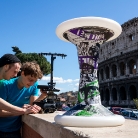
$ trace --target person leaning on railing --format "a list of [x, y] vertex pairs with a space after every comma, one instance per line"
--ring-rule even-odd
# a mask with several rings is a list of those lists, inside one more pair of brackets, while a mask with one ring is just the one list
[[[15, 55], [11, 54], [4, 54], [0, 59], [0, 86], [1, 84], [4, 80], [10, 80], [11, 78], [16, 77], [18, 72], [19, 72], [21, 66], [21, 62]], [[8, 111], [12, 113], [16, 113], [21, 115], [23, 114], [36, 113], [37, 107], [25, 109], [24, 108], [20, 108], [9, 103], [4, 100], [0, 97], [0, 113], [1, 115], [1, 111], [4, 110]]]
[[[0, 97], [12, 104], [19, 107], [23, 107], [25, 109], [33, 109], [34, 112], [36, 112], [40, 111], [41, 108], [36, 105], [33, 105], [33, 102], [37, 100], [39, 101], [45, 98], [47, 94], [43, 93], [38, 97], [39, 90], [38, 92], [37, 85], [38, 85], [37, 80], [42, 78], [43, 75], [40, 69], [40, 66], [35, 62], [27, 62], [23, 64], [21, 68], [21, 74], [19, 77], [13, 78], [8, 81], [7, 80], [3, 80], [0, 84]], [[6, 138], [10, 138], [11, 138], [11, 134], [13, 138], [21, 138], [20, 130], [21, 126], [21, 118], [20, 113], [13, 113], [3, 110], [2, 111], [0, 115], [0, 138], [5, 138], [4, 136], [6, 135]]]

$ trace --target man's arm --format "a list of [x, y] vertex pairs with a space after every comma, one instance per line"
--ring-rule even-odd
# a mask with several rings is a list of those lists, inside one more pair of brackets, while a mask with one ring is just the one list
[[[24, 114], [29, 114], [34, 113], [32, 114], [38, 113], [41, 109], [39, 106], [35, 105], [31, 106], [26, 107], [28, 108], [20, 108], [24, 110]], [[13, 112], [15, 113], [3, 110], [0, 110], [0, 117], [6, 117], [15, 116], [24, 115], [22, 113], [18, 112]]]
[[36, 82], [33, 87], [34, 87], [33, 92], [32, 90], [32, 94], [30, 98], [30, 105], [33, 105], [34, 100], [36, 102], [38, 102], [44, 99], [44, 97], [45, 99], [47, 95], [47, 91], [43, 91], [40, 89], [41, 94], [38, 98], [39, 92], [39, 91], [37, 87], [38, 86], [38, 82]]
[[38, 98], [38, 96], [31, 96], [30, 99], [30, 105], [33, 105], [34, 100], [36, 102], [38, 102], [42, 100], [47, 97], [47, 93], [46, 92], [42, 92], [41, 90], [41, 94]]
[[9, 111], [9, 112], [17, 114], [25, 114], [25, 110], [24, 109], [13, 105], [7, 102], [1, 98], [0, 99], [0, 109], [3, 110]]
[[5, 117], [18, 116], [22, 114], [19, 113], [12, 113], [8, 111], [2, 110], [0, 110], [0, 117]]
[[7, 102], [1, 98], [0, 99], [0, 117], [4, 117], [15, 116], [26, 114], [37, 113], [42, 109], [40, 107], [36, 105], [30, 106], [30, 107], [26, 109], [27, 108], [21, 108], [13, 105]]
[[6, 101], [7, 97], [8, 89], [9, 91], [8, 86], [10, 86], [9, 81], [3, 80], [5, 81], [0, 81], [0, 108], [1, 110], [5, 110], [10, 112], [13, 113], [17, 113], [24, 114], [25, 112], [26, 111], [22, 108], [15, 106], [11, 104]]

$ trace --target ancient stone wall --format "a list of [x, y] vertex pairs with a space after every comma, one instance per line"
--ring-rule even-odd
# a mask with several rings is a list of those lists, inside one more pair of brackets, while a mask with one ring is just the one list
[[115, 106], [119, 105], [124, 106], [134, 106], [133, 99], [138, 97], [138, 90], [137, 92], [138, 86], [138, 81], [137, 83], [138, 77], [138, 18], [132, 18], [134, 19], [128, 21], [123, 24], [122, 25], [122, 31], [121, 35], [117, 38], [109, 42], [102, 44], [100, 50], [99, 71], [99, 82], [101, 94], [102, 103], [107, 106]]

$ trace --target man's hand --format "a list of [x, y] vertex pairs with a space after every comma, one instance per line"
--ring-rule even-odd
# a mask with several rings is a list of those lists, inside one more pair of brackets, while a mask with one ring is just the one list
[[45, 91], [41, 89], [40, 90], [40, 91], [43, 96], [47, 96], [47, 91]]
[[32, 106], [28, 104], [24, 104], [22, 108], [26, 109]]
[[24, 114], [34, 114], [38, 113], [41, 109], [42, 108], [36, 105], [31, 105], [33, 106], [29, 105], [31, 106], [27, 105], [26, 104], [26, 108], [24, 105]]

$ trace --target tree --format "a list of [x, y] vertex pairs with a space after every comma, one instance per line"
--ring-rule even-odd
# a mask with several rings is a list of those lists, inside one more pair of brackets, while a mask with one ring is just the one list
[[28, 62], [35, 61], [39, 64], [42, 71], [44, 75], [46, 75], [50, 74], [51, 70], [51, 66], [49, 62], [47, 60], [43, 55], [41, 56], [40, 56], [36, 53], [22, 53], [22, 51], [17, 47], [16, 46], [12, 47], [13, 50], [11, 51], [15, 52], [15, 54], [21, 61], [21, 63], [27, 62], [28, 60]]
[[134, 101], [134, 102], [137, 109], [138, 109], [138, 99], [137, 98], [132, 100]]
[[15, 52], [15, 56], [16, 55], [20, 53], [22, 53], [22, 52], [18, 47], [14, 46], [12, 48], [13, 50], [11, 51]]

